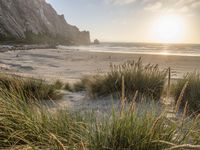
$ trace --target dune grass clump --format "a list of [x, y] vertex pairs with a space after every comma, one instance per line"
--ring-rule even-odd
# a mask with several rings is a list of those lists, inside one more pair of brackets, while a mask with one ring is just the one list
[[110, 149], [117, 149], [140, 150], [160, 150], [168, 147], [170, 146], [166, 144], [159, 141], [167, 141], [171, 143], [172, 142], [176, 143], [178, 141], [174, 140], [173, 141], [173, 136], [175, 136], [176, 130], [175, 132], [176, 128], [175, 126], [165, 126], [168, 124], [164, 122], [166, 118], [162, 117], [157, 117], [151, 114], [144, 114], [140, 117], [135, 114], [124, 114], [126, 115], [122, 118], [115, 118], [110, 122], [112, 123], [107, 122], [103, 124], [97, 124], [96, 126], [96, 130], [95, 134], [91, 138], [91, 142], [92, 149], [98, 150], [103, 149], [109, 150]]
[[73, 83], [75, 84], [66, 83], [64, 87], [65, 90], [72, 92], [78, 92], [85, 91], [85, 86], [83, 82], [82, 81], [78, 81], [78, 82]]
[[38, 79], [28, 78], [24, 78], [16, 76], [6, 75], [1, 74], [0, 77], [0, 88], [1, 88], [5, 91], [9, 92], [20, 97], [26, 98], [28, 100], [32, 99], [47, 100], [51, 99], [53, 100], [61, 98], [61, 96], [57, 90], [56, 86], [53, 84], [49, 84], [42, 80]]
[[73, 87], [70, 83], [66, 83], [64, 86], [64, 89], [68, 91], [73, 92]]
[[198, 134], [200, 134], [198, 124], [199, 126], [199, 120], [193, 124], [188, 122], [183, 122], [179, 119], [177, 122], [173, 122], [167, 118], [163, 116], [155, 116], [151, 114], [144, 114], [143, 116], [139, 116], [136, 114], [127, 114], [122, 118], [120, 119], [116, 117], [113, 121], [101, 124], [97, 124], [95, 129], [94, 134], [91, 138], [91, 144], [90, 142], [91, 149], [99, 150], [103, 149], [108, 150], [112, 149], [143, 150], [157, 150], [170, 149], [168, 150], [175, 149], [200, 149], [200, 143]]
[[84, 82], [80, 81], [79, 81], [75, 83], [74, 83], [73, 87], [74, 91], [78, 92], [86, 90], [85, 89], [85, 87]]
[[139, 91], [140, 96], [141, 95], [147, 97], [150, 99], [158, 100], [160, 98], [165, 82], [165, 80], [167, 72], [166, 70], [160, 70], [157, 65], [153, 65], [149, 64], [147, 65], [143, 65], [141, 58], [137, 61], [129, 61], [125, 63], [122, 65], [111, 65], [110, 69], [112, 69], [104, 75], [100, 75], [88, 76], [82, 79], [83, 84], [84, 83], [86, 90], [91, 97], [108, 96], [106, 95], [117, 93], [119, 96], [121, 92], [122, 82], [122, 77], [124, 77], [125, 90], [126, 92], [125, 94], [127, 98], [132, 97], [134, 92]]
[[61, 111], [52, 112], [46, 108], [42, 108], [38, 103], [26, 103], [26, 99], [20, 99], [16, 97], [11, 93], [6, 92], [0, 88], [0, 103], [1, 107], [0, 112], [0, 149], [22, 147], [18, 149], [23, 149], [23, 147], [30, 147], [30, 149], [42, 149], [40, 150], [48, 149], [57, 150], [78, 149], [82, 149], [86, 140], [85, 136], [87, 135], [87, 132], [85, 124], [76, 120], [73, 116], [68, 114], [68, 112], [59, 110]]
[[179, 80], [178, 79], [177, 84], [174, 85], [173, 92], [174, 95], [176, 100], [178, 100], [179, 97], [184, 86], [186, 86], [185, 90], [184, 91], [183, 95], [181, 95], [181, 99], [182, 98], [180, 106], [182, 106], [182, 109], [188, 102], [189, 112], [192, 113], [196, 114], [200, 113], [200, 73], [196, 72], [192, 72], [194, 73], [189, 73], [183, 77], [184, 78]]
[[58, 90], [62, 89], [64, 85], [64, 83], [62, 81], [58, 80], [56, 80], [54, 84], [54, 87]]
[[149, 110], [140, 110], [136, 107], [135, 109], [131, 109], [131, 106], [130, 109], [124, 110], [122, 114], [117, 114], [114, 112], [111, 118], [104, 119], [96, 123], [90, 135], [90, 145], [89, 143], [91, 149], [99, 150], [103, 149], [107, 150], [114, 149], [119, 150], [117, 149], [138, 150], [147, 150], [180, 149], [189, 149], [200, 148], [200, 140], [199, 136], [200, 132], [199, 128], [200, 122], [199, 117], [193, 118], [188, 118], [183, 115], [175, 120], [171, 120], [166, 117], [166, 112], [162, 110], [160, 112], [153, 108]]

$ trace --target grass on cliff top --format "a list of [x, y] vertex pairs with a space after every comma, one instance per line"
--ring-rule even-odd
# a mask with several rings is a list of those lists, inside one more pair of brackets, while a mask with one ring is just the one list
[[17, 77], [19, 76], [10, 75], [0, 74], [0, 88], [4, 89], [3, 90], [13, 94], [13, 95], [26, 99], [27, 101], [36, 99], [39, 100], [55, 100], [61, 98], [61, 96], [57, 90], [60, 83], [56, 82], [55, 84], [49, 84], [44, 81], [40, 79], [27, 78]]
[[82, 83], [86, 90], [89, 95], [89, 96], [93, 97], [106, 96], [110, 94], [116, 94], [121, 96], [122, 86], [122, 76], [124, 79], [124, 84], [126, 93], [125, 94], [127, 98], [132, 98], [134, 93], [138, 90], [141, 97], [147, 97], [150, 99], [159, 100], [163, 90], [167, 73], [167, 70], [159, 70], [158, 65], [154, 65], [148, 64], [149, 65], [144, 65], [141, 59], [138, 59], [138, 61], [129, 61], [121, 65], [111, 65], [110, 67], [110, 71], [103, 75], [96, 75], [84, 77], [82, 80]]
[[[179, 80], [178, 79], [177, 84], [174, 85], [173, 92], [175, 98], [178, 102], [180, 95], [181, 97], [181, 101], [179, 102], [182, 109], [186, 104], [187, 102], [190, 113], [197, 114], [199, 114], [200, 112], [200, 73], [196, 72], [192, 72], [194, 73], [189, 73], [183, 77], [184, 78]], [[184, 88], [184, 91], [181, 90]]]

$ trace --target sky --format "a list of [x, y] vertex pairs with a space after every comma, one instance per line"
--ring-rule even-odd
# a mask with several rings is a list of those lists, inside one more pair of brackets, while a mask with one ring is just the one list
[[90, 31], [91, 36], [91, 40], [98, 39], [105, 42], [161, 42], [184, 43], [200, 43], [200, 0], [45, 0], [49, 3], [54, 7], [59, 14], [64, 14], [66, 21], [70, 24], [75, 25], [81, 30], [86, 30]]

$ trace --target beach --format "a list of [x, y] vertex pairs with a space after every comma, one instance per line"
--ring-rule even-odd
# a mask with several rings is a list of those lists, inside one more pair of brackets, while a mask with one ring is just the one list
[[142, 54], [122, 53], [100, 52], [93, 52], [68, 49], [35, 49], [33, 50], [21, 50], [7, 51], [3, 53], [0, 53], [0, 64], [1, 72], [14, 74], [27, 77], [41, 78], [48, 81], [54, 81], [58, 79], [64, 82], [68, 82], [72, 83], [78, 81], [82, 77], [86, 75], [94, 74], [99, 73], [104, 73], [109, 70], [110, 64], [119, 64], [123, 63], [127, 61], [136, 60], [141, 57], [144, 63], [158, 64], [161, 69], [166, 69], [171, 66], [172, 72], [172, 78], [182, 78], [187, 72], [200, 71], [200, 57], [196, 56], [174, 56], [162, 55]]
[[148, 0], [92, 0], [88, 1], [80, 0], [0, 0], [0, 150], [123, 150], [153, 150], [200, 149], [200, 33], [200, 20], [200, 0]]

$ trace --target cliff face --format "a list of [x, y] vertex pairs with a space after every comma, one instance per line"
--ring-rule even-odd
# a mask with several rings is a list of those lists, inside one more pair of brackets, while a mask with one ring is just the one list
[[58, 44], [90, 44], [90, 37], [89, 32], [86, 31], [80, 32], [78, 28], [74, 26], [68, 24], [65, 20], [63, 15], [58, 15], [51, 5], [45, 2], [45, 0], [0, 0], [0, 41], [13, 41], [39, 43], [49, 43], [54, 42]]

